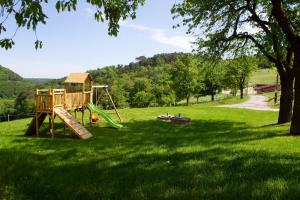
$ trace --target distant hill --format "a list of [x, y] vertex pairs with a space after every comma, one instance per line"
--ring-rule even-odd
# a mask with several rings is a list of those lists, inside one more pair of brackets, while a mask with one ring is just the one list
[[24, 79], [21, 76], [11, 70], [0, 65], [0, 81], [21, 81]]
[[24, 79], [34, 84], [44, 84], [52, 82], [54, 79], [44, 78], [26, 78]]
[[0, 65], [0, 98], [9, 98], [16, 97], [20, 92], [32, 90], [33, 88], [33, 84], [26, 80], [25, 80], [19, 75], [11, 70]]

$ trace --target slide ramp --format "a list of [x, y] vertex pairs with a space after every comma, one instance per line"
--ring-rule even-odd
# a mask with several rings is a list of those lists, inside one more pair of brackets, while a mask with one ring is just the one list
[[87, 106], [91, 111], [96, 113], [108, 122], [109, 125], [113, 127], [118, 129], [123, 127], [124, 126], [120, 124], [114, 120], [107, 114], [98, 108], [93, 104], [87, 104]]
[[[36, 116], [34, 117], [33, 118], [26, 132], [25, 131], [25, 136], [35, 135], [36, 133]], [[40, 128], [45, 119], [47, 115], [47, 113], [41, 113], [38, 119], [38, 128]]]
[[65, 109], [58, 107], [59, 108], [54, 108], [54, 112], [69, 128], [81, 139], [87, 139], [92, 137], [92, 134], [83, 126], [69, 113]]

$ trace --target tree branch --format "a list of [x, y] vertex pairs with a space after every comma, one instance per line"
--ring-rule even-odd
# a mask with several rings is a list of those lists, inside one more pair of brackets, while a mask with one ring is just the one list
[[294, 45], [297, 39], [297, 36], [294, 28], [285, 14], [281, 0], [271, 0], [272, 2], [272, 14], [276, 19], [279, 25], [283, 31], [291, 45]]
[[251, 0], [246, 0], [247, 5], [247, 9], [251, 14], [250, 19], [255, 22], [264, 30], [266, 34], [270, 34], [271, 33], [270, 29], [265, 25], [270, 25], [269, 22], [265, 21], [261, 19], [260, 18], [257, 14], [255, 10], [256, 6], [256, 5], [251, 6], [250, 3]]

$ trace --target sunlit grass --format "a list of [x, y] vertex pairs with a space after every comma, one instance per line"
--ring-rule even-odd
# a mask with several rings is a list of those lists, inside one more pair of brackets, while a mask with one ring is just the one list
[[[63, 135], [63, 126], [58, 119], [56, 137], [52, 139], [47, 133], [47, 123], [42, 129], [41, 137], [23, 137], [24, 132], [30, 119], [0, 123], [0, 198], [15, 199], [253, 199], [292, 199], [300, 196], [299, 186], [300, 162], [300, 138], [288, 136], [288, 125], [271, 125], [276, 122], [277, 112], [257, 111], [216, 107], [211, 104], [200, 105], [137, 109], [121, 109], [120, 113], [124, 120], [125, 128], [118, 130], [106, 127], [105, 122], [88, 128], [93, 133], [93, 138], [85, 141], [77, 139], [68, 131], [66, 136]], [[156, 120], [156, 116], [167, 113], [174, 114], [180, 113], [193, 119], [191, 125], [174, 125]]]
[[277, 72], [276, 69], [259, 69], [261, 70], [257, 70], [251, 74], [251, 76], [250, 80], [249, 85], [262, 84], [276, 84], [276, 76]]

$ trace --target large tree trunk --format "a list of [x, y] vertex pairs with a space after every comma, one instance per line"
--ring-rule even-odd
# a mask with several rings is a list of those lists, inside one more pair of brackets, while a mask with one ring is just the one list
[[292, 74], [286, 73], [280, 75], [281, 85], [281, 89], [280, 106], [278, 120], [278, 124], [282, 124], [285, 123], [290, 122], [292, 117], [293, 101], [293, 85], [294, 79]]
[[189, 102], [190, 96], [187, 96], [186, 101], [187, 107], [189, 104]]
[[211, 95], [211, 101], [214, 101], [215, 100], [214, 96], [214, 92], [212, 92]]
[[244, 89], [242, 85], [240, 87], [240, 99], [243, 99], [244, 97]]
[[290, 133], [293, 135], [300, 135], [300, 56], [299, 58], [300, 52], [300, 38], [298, 44], [298, 45], [295, 50], [294, 65], [295, 82], [294, 87], [295, 94], [292, 121], [290, 129]]
[[300, 52], [300, 36], [294, 28], [292, 24], [292, 22], [288, 17], [285, 12], [285, 9], [282, 0], [271, 0], [272, 4], [272, 15], [275, 16], [276, 20], [278, 23], [285, 36], [292, 48], [294, 52], [294, 57], [293, 70], [295, 78], [294, 92], [295, 92], [294, 104], [292, 120], [290, 131], [291, 134], [296, 135], [300, 134], [300, 79], [300, 56], [299, 58]]

